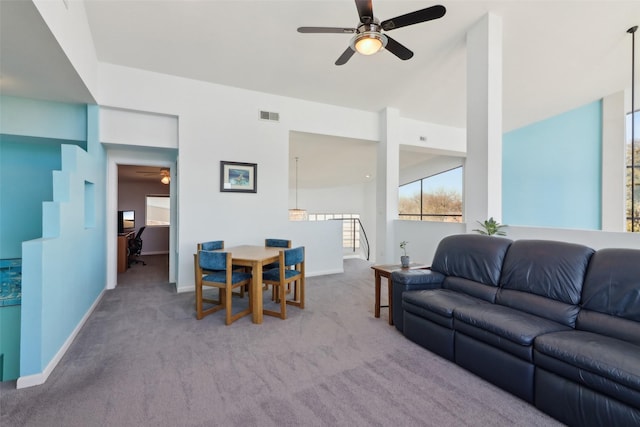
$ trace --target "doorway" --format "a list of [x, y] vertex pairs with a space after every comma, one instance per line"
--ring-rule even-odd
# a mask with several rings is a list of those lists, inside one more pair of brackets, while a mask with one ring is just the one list
[[[140, 259], [148, 264], [134, 263], [125, 274], [133, 277], [137, 271], [141, 276], [140, 280], [154, 280], [163, 282], [175, 283], [177, 275], [176, 237], [176, 215], [177, 203], [176, 188], [177, 150], [155, 149], [140, 147], [112, 147], [107, 150], [107, 235], [113, 237], [107, 238], [107, 289], [113, 289], [126, 277], [118, 270], [118, 250], [119, 236], [118, 211], [134, 211], [134, 224], [128, 231], [136, 233], [145, 226], [142, 236], [143, 243], [140, 253]], [[151, 226], [147, 225], [147, 196], [165, 196], [169, 202], [169, 225], [155, 223]], [[161, 181], [167, 175], [167, 185]]]
[[127, 165], [119, 164], [118, 169], [118, 199], [117, 203], [118, 219], [118, 266], [117, 285], [133, 281], [156, 282], [169, 282], [168, 262], [171, 218], [170, 188], [171, 168], [160, 165]]

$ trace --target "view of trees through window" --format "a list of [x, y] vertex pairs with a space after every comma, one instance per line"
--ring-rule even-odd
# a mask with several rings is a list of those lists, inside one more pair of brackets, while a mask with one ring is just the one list
[[631, 114], [627, 114], [627, 123], [626, 166], [626, 229], [630, 232], [640, 232], [640, 134], [640, 111], [636, 111], [634, 115], [635, 126], [634, 133], [635, 144], [632, 144], [631, 138]]
[[406, 184], [399, 187], [399, 218], [405, 220], [420, 220], [444, 222], [462, 222], [462, 167], [453, 169]]

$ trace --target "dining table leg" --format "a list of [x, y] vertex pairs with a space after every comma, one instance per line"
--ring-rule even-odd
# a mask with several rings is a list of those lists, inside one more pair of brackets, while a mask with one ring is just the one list
[[262, 280], [262, 262], [254, 262], [252, 265], [252, 275], [250, 292], [252, 292], [252, 315], [253, 323], [260, 324], [263, 322], [263, 303]]

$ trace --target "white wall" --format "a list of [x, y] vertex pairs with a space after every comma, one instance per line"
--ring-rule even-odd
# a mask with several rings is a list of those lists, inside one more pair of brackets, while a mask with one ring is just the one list
[[[225, 240], [226, 247], [241, 244], [263, 244], [266, 237], [289, 237], [291, 228], [312, 227], [293, 239], [296, 246], [305, 241], [307, 248], [307, 272], [311, 275], [326, 271], [342, 271], [341, 246], [333, 247], [340, 243], [340, 235], [317, 229], [315, 224], [293, 224], [288, 221], [288, 179], [287, 175], [289, 132], [295, 130], [364, 139], [376, 139], [378, 131], [376, 114], [303, 101], [106, 64], [100, 64], [99, 104], [115, 109], [132, 110], [177, 116], [179, 121], [178, 138], [179, 152], [178, 175], [174, 181], [178, 197], [177, 218], [179, 232], [177, 238], [177, 288], [181, 290], [193, 289], [193, 252], [198, 242], [215, 239]], [[219, 166], [221, 160], [257, 163], [257, 194], [221, 193], [219, 189]], [[280, 112], [281, 121], [276, 123], [259, 120], [259, 110]], [[314, 230], [319, 231], [316, 239], [307, 237]], [[333, 244], [326, 239], [336, 239]]]
[[438, 156], [427, 161], [411, 167], [400, 170], [400, 186], [420, 179], [462, 166], [464, 162], [464, 157]]
[[83, 1], [69, 1], [33, 0], [34, 4], [75, 69], [84, 84], [95, 98], [97, 91], [97, 79], [98, 74], [97, 67], [98, 63], [91, 32], [89, 26]]
[[[513, 240], [530, 239], [563, 241], [585, 245], [594, 249], [611, 248], [623, 248], [640, 249], [640, 236], [634, 233], [597, 231], [591, 230], [577, 230], [553, 228], [521, 227], [508, 226], [505, 230], [508, 238]], [[401, 250], [398, 243], [406, 239], [409, 243], [407, 248], [413, 262], [423, 262], [429, 265], [433, 259], [437, 246], [442, 238], [455, 234], [462, 234], [466, 232], [466, 224], [442, 223], [421, 221], [395, 221], [395, 230], [397, 243], [395, 257], [396, 263], [400, 262]], [[470, 224], [469, 229], [475, 229], [474, 225]]]

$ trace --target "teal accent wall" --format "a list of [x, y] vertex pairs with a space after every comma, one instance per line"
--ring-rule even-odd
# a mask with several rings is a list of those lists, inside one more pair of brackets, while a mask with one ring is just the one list
[[11, 333], [19, 333], [19, 381], [24, 377], [45, 375], [97, 300], [106, 286], [106, 238], [105, 233], [106, 187], [106, 154], [98, 138], [98, 107], [30, 100], [0, 96], [0, 229], [3, 257], [22, 257], [22, 304], [20, 317], [12, 316], [13, 327], [1, 317], [3, 335], [5, 327], [11, 327]]
[[[42, 374], [50, 368], [106, 286], [106, 238], [105, 233], [106, 187], [106, 154], [98, 139], [98, 106], [88, 106], [86, 110], [87, 128], [87, 152], [75, 145], [63, 145], [61, 152], [61, 170], [53, 172], [53, 201], [43, 203], [43, 238], [23, 242], [23, 276], [20, 376], [24, 377]], [[88, 213], [93, 218], [85, 218]]]
[[0, 134], [0, 207], [0, 233], [2, 237], [0, 241], [0, 259], [7, 258], [22, 258], [21, 247], [23, 241], [42, 237], [42, 202], [53, 198], [52, 172], [60, 168], [60, 148], [63, 141], [44, 138], [38, 138]]
[[503, 135], [503, 190], [502, 223], [514, 225], [600, 230], [601, 224], [602, 103], [597, 101], [554, 117], [507, 133]]

